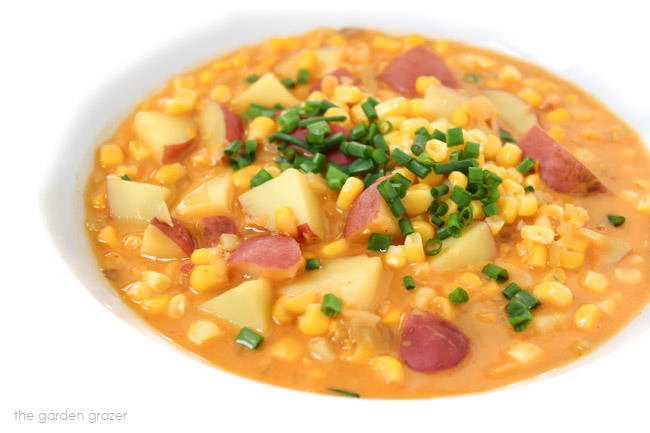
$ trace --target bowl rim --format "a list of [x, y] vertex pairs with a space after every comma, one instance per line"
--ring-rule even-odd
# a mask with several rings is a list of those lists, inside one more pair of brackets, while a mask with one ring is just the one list
[[[162, 86], [174, 74], [182, 73], [241, 46], [260, 42], [269, 37], [296, 34], [337, 22], [336, 27], [351, 26], [378, 29], [388, 34], [420, 33], [426, 37], [454, 40], [501, 52], [539, 66], [564, 79], [578, 85], [597, 99], [631, 125], [648, 145], [650, 136], [650, 123], [637, 113], [628, 112], [623, 100], [616, 93], [603, 91], [607, 86], [592, 79], [581, 69], [562, 70], [503, 39], [499, 33], [480, 28], [469, 29], [428, 16], [403, 13], [364, 13], [363, 17], [344, 12], [321, 12], [280, 11], [272, 9], [264, 11], [226, 13], [212, 23], [183, 36], [164, 48], [156, 48], [147, 55], [116, 73], [113, 79], [102, 85], [81, 104], [58, 145], [59, 150], [44, 177], [40, 190], [40, 202], [43, 220], [51, 241], [85, 291], [120, 319], [143, 334], [182, 354], [188, 359], [199, 360], [211, 370], [282, 392], [317, 399], [328, 396], [266, 384], [214, 366], [188, 350], [170, 342], [138, 316], [119, 296], [98, 269], [85, 228], [85, 211], [83, 197], [87, 178], [92, 168], [95, 149], [135, 107], [137, 103]], [[639, 315], [589, 355], [531, 378], [501, 387], [467, 394], [411, 399], [363, 399], [375, 402], [404, 402], [451, 401], [484, 398], [518, 389], [522, 392], [543, 380], [559, 380], [569, 372], [586, 364], [595, 363], [642, 334], [650, 335], [650, 309], [646, 306]], [[237, 34], [238, 38], [217, 38], [230, 32]], [[215, 41], [211, 48], [204, 48], [206, 40]], [[282, 16], [283, 20], [272, 20], [269, 16]], [[180, 64], [170, 62], [170, 57], [178, 59]], [[243, 26], [247, 32], [237, 31]]]

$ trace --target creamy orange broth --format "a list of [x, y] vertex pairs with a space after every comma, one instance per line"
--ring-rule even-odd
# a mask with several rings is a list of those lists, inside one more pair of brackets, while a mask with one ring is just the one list
[[[563, 365], [589, 353], [633, 318], [647, 303], [650, 272], [650, 183], [648, 154], [636, 132], [585, 91], [533, 65], [505, 55], [455, 42], [383, 35], [375, 31], [318, 29], [301, 36], [272, 39], [254, 46], [243, 47], [199, 69], [173, 78], [165, 88], [141, 103], [106, 142], [120, 147], [122, 156], [102, 161], [101, 149], [86, 191], [86, 225], [99, 265], [115, 289], [141, 318], [168, 338], [218, 366], [236, 374], [285, 387], [321, 393], [333, 388], [348, 390], [370, 398], [419, 398], [481, 391], [519, 381]], [[534, 175], [521, 176], [494, 163], [498, 157], [484, 155], [490, 139], [493, 146], [499, 133], [483, 125], [484, 133], [475, 139], [481, 141], [482, 164], [491, 164], [507, 178], [523, 186], [534, 184], [539, 208], [532, 216], [519, 217], [500, 228], [494, 225], [498, 256], [489, 262], [508, 268], [511, 280], [530, 292], [553, 275], [573, 293], [573, 300], [563, 308], [541, 299], [543, 305], [533, 310], [533, 321], [524, 332], [514, 332], [503, 309], [508, 301], [499, 293], [508, 284], [499, 284], [480, 273], [485, 261], [442, 273], [431, 271], [426, 262], [389, 266], [385, 254], [367, 250], [367, 236], [351, 240], [340, 256], [363, 254], [382, 257], [387, 288], [371, 313], [379, 317], [379, 325], [373, 331], [371, 345], [340, 336], [352, 325], [339, 318], [330, 319], [330, 330], [320, 337], [330, 348], [333, 359], [323, 360], [297, 325], [300, 314], [289, 314], [288, 323], [278, 323], [278, 290], [289, 281], [273, 281], [274, 321], [262, 344], [254, 351], [234, 342], [240, 327], [197, 309], [199, 305], [252, 277], [230, 270], [228, 281], [202, 293], [190, 288], [189, 275], [180, 271], [191, 259], [156, 260], [140, 254], [143, 232], [111, 216], [105, 190], [107, 174], [127, 175], [134, 181], [159, 185], [166, 180], [156, 174], [162, 165], [149, 156], [139, 161], [133, 148], [146, 145], [133, 129], [133, 116], [139, 110], [167, 111], [177, 88], [186, 89], [197, 98], [186, 110], [194, 117], [206, 98], [214, 99], [242, 115], [247, 107], [233, 107], [230, 102], [250, 86], [244, 79], [252, 74], [263, 75], [300, 50], [333, 45], [342, 51], [341, 63], [359, 79], [358, 88], [382, 102], [401, 96], [377, 77], [392, 59], [421, 43], [443, 59], [460, 83], [462, 94], [477, 95], [485, 88], [505, 90], [530, 102], [542, 128], [579, 159], [609, 188], [605, 194], [562, 194], [552, 190]], [[470, 339], [469, 354], [458, 366], [435, 372], [417, 372], [403, 365], [398, 354], [400, 324], [407, 312], [414, 307], [434, 312], [455, 324]], [[628, 245], [616, 259], [606, 256], [612, 252], [592, 239], [584, 252], [584, 262], [575, 267], [557, 261], [550, 255], [535, 267], [527, 261], [530, 245], [522, 240], [520, 230], [525, 225], [533, 225], [540, 216], [563, 212], [565, 216], [551, 222], [555, 231], [574, 212], [582, 219], [582, 213], [572, 206], [582, 207], [589, 215], [583, 226], [593, 235], [616, 245]], [[183, 160], [179, 179], [165, 184], [172, 191], [167, 203], [172, 214], [181, 197], [207, 177], [224, 171], [225, 163], [215, 157], [220, 151], [197, 143]], [[237, 197], [251, 187], [247, 183], [258, 168], [265, 167], [275, 176], [279, 174], [276, 145], [262, 139], [253, 169], [243, 169], [236, 179], [230, 215], [240, 228], [239, 241], [260, 233], [243, 212]], [[311, 184], [323, 208], [328, 234], [327, 239], [301, 243], [303, 257], [320, 257], [324, 265], [332, 258], [323, 254], [323, 247], [341, 236], [347, 212], [336, 209], [337, 193], [313, 175]], [[126, 291], [141, 279], [142, 271], [156, 271], [171, 278], [170, 287], [136, 296]], [[309, 85], [299, 85], [289, 91], [301, 102], [309, 97], [312, 84], [323, 75], [317, 61], [311, 70]], [[189, 336], [192, 323], [208, 321], [215, 334], [199, 344]], [[530, 360], [514, 359], [508, 349], [524, 341], [540, 349]], [[607, 286], [600, 291], [586, 289], [583, 281], [588, 270], [606, 277]], [[595, 320], [583, 328], [576, 312], [584, 304], [594, 305]], [[458, 286], [469, 292], [469, 302], [457, 306], [445, 299]], [[466, 123], [460, 114], [450, 120], [468, 131], [478, 128], [470, 110]], [[618, 228], [608, 224], [606, 214], [624, 215], [627, 222]], [[377, 357], [389, 356], [398, 363], [386, 369], [377, 368]], [[180, 219], [194, 235], [198, 233], [198, 219]], [[405, 291], [402, 276], [413, 275], [417, 289]], [[218, 245], [213, 260], [222, 262], [229, 252]], [[406, 118], [423, 117], [411, 101]], [[322, 85], [325, 98], [332, 99], [333, 88]], [[479, 83], [465, 81], [466, 74], [478, 74]], [[182, 298], [186, 304], [182, 312], [175, 307]], [[582, 220], [570, 230], [582, 231]], [[296, 278], [308, 272], [301, 265]], [[550, 316], [556, 319], [554, 326], [548, 326]], [[428, 222], [428, 218], [416, 217], [411, 219]], [[426, 122], [440, 120], [434, 114]], [[402, 244], [399, 235], [392, 243]], [[518, 141], [522, 134], [512, 133]]]

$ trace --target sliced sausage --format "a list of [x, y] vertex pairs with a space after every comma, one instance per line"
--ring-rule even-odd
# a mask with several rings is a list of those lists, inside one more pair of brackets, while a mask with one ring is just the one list
[[442, 59], [429, 50], [422, 46], [418, 46], [399, 56], [390, 62], [380, 75], [381, 79], [396, 91], [411, 97], [418, 95], [415, 85], [417, 78], [421, 76], [434, 76], [444, 85], [448, 87], [455, 88], [459, 87], [458, 81]]
[[158, 229], [181, 248], [186, 254], [191, 255], [196, 247], [196, 243], [194, 238], [190, 231], [178, 220], [172, 217], [172, 225], [169, 225], [155, 218], [150, 223]]
[[432, 313], [422, 310], [413, 310], [406, 317], [402, 330], [399, 348], [399, 355], [408, 367], [417, 371], [432, 372], [454, 367], [468, 355], [470, 339], [452, 323]]
[[[346, 67], [341, 67], [325, 75], [326, 76], [333, 76], [337, 78], [341, 83], [343, 80], [343, 78], [347, 78], [351, 82], [354, 84], [358, 84], [358, 80]], [[322, 78], [314, 83], [310, 91], [320, 91], [322, 83]]]
[[301, 251], [298, 242], [291, 237], [285, 235], [275, 234], [271, 234], [248, 239], [240, 243], [233, 251], [227, 263], [237, 266], [245, 272], [258, 276], [278, 279], [287, 278], [294, 276], [301, 262]]
[[237, 234], [238, 232], [237, 226], [231, 218], [226, 216], [216, 216], [214, 217], [203, 218], [200, 223], [204, 241], [207, 246], [213, 246], [220, 242], [220, 236], [225, 233], [232, 234]]
[[561, 193], [600, 193], [608, 190], [592, 172], [579, 161], [568, 151], [551, 137], [540, 127], [536, 125], [531, 127], [518, 144], [525, 154], [539, 163], [539, 173], [542, 180], [551, 188]]

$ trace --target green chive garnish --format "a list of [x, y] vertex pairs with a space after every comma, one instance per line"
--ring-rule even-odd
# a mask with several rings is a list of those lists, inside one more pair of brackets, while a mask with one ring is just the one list
[[235, 342], [244, 346], [252, 350], [256, 349], [263, 341], [264, 337], [260, 335], [248, 328], [244, 326], [239, 332], [236, 337]]
[[327, 390], [333, 393], [335, 393], [344, 396], [354, 398], [360, 398], [360, 394], [340, 389], [332, 388], [328, 388]]
[[520, 286], [512, 281], [502, 292], [503, 296], [507, 299], [512, 299], [516, 294], [522, 290]]
[[500, 283], [506, 282], [509, 278], [509, 274], [507, 270], [496, 265], [492, 264], [486, 264], [482, 270], [482, 272], [490, 278], [495, 280]]
[[304, 84], [308, 83], [309, 79], [309, 70], [304, 69], [300, 69], [298, 72], [296, 82], [299, 84]]
[[321, 306], [321, 311], [327, 316], [332, 317], [336, 317], [341, 313], [343, 304], [342, 299], [331, 293], [329, 293], [324, 295]]
[[433, 256], [439, 254], [442, 249], [443, 243], [441, 239], [435, 238], [429, 238], [425, 243], [423, 248], [426, 256]]
[[451, 200], [455, 202], [458, 206], [460, 208], [468, 206], [472, 200], [472, 194], [466, 190], [458, 186], [454, 186], [450, 196]]
[[341, 189], [345, 182], [349, 176], [344, 172], [335, 166], [334, 164], [330, 163], [327, 168], [325, 177], [330, 188], [337, 190]]
[[459, 305], [465, 303], [469, 301], [469, 295], [467, 291], [460, 287], [458, 287], [448, 295], [448, 299], [455, 304]]
[[257, 173], [250, 181], [250, 185], [252, 188], [260, 185], [272, 179], [273, 179], [272, 175], [267, 171], [263, 168], [261, 168]]
[[615, 227], [618, 227], [625, 223], [626, 219], [624, 216], [612, 215], [607, 215], [608, 220], [611, 225]]
[[530, 157], [526, 157], [518, 166], [517, 164], [516, 170], [523, 174], [525, 174], [529, 172], [535, 165], [535, 161], [531, 158]]
[[392, 183], [388, 180], [383, 180], [377, 187], [378, 190], [383, 198], [390, 208], [392, 213], [396, 217], [401, 217], [405, 212], [405, 208], [400, 199], [399, 192], [395, 188]]
[[248, 83], [253, 83], [260, 79], [259, 75], [255, 74], [251, 74], [245, 78], [245, 81]]
[[308, 270], [316, 270], [320, 269], [320, 259], [318, 258], [309, 258], [311, 259], [306, 259], [305, 269]]
[[415, 232], [411, 222], [408, 218], [401, 218], [398, 223], [402, 234], [405, 237], [410, 234]]
[[281, 80], [281, 81], [284, 86], [289, 89], [295, 88], [296, 84], [291, 78], [285, 78]]
[[499, 209], [497, 203], [493, 202], [482, 205], [483, 206], [483, 210], [487, 218], [488, 217], [493, 216], [498, 214], [499, 213]]
[[534, 186], [530, 185], [524, 188], [525, 192], [535, 192], [535, 190]]
[[447, 146], [450, 147], [461, 145], [466, 141], [464, 141], [463, 130], [459, 127], [448, 129], [446, 134], [447, 140]]
[[125, 181], [131, 181], [131, 179], [127, 174], [123, 174], [125, 175], [120, 176], [120, 180], [121, 179]]
[[449, 192], [449, 186], [445, 184], [442, 184], [435, 187], [431, 188], [431, 193], [432, 197], [437, 198], [439, 198], [445, 195]]
[[480, 144], [475, 142], [467, 142], [464, 150], [466, 159], [467, 158], [472, 158], [474, 159], [479, 158], [480, 154]]
[[404, 276], [403, 279], [404, 286], [406, 290], [411, 290], [415, 288], [416, 286], [414, 280], [412, 276]]
[[503, 129], [500, 129], [499, 132], [500, 139], [505, 142], [516, 143], [516, 141], [507, 130]]
[[466, 76], [465, 74], [464, 80], [467, 82], [474, 83], [478, 83], [480, 80], [480, 76], [477, 74], [467, 74]]
[[392, 241], [392, 236], [386, 234], [372, 233], [369, 238], [367, 248], [369, 250], [381, 252], [386, 252]]

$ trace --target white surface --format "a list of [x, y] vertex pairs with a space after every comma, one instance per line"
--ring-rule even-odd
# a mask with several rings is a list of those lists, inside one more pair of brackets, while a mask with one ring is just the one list
[[[115, 114], [140, 98], [143, 90], [184, 67], [163, 62], [150, 69], [148, 79], [140, 72], [105, 99], [105, 109], [90, 99], [109, 82], [166, 47], [176, 60], [193, 62], [213, 53], [223, 41], [208, 39], [180, 51], [177, 42], [198, 31], [214, 36], [230, 6], [209, 2], [106, 2], [62, 1], [1, 5], [0, 26], [5, 60], [1, 74], [5, 156], [2, 173], [3, 285], [0, 324], [3, 347], [0, 358], [0, 431], [136, 431], [141, 429], [236, 431], [250, 428], [268, 431], [325, 431], [361, 429], [388, 432], [409, 425], [437, 431], [441, 429], [499, 431], [525, 426], [528, 431], [590, 427], [591, 432], [636, 425], [633, 431], [645, 430], [646, 388], [649, 384], [650, 338], [647, 313], [613, 354], [599, 357], [568, 373], [491, 393], [448, 399], [391, 402], [330, 398], [272, 388], [228, 375], [170, 350], [170, 346], [136, 331], [95, 300], [73, 275], [53, 246], [42, 220], [38, 200], [45, 174], [56, 156], [69, 155], [69, 162], [61, 166], [60, 180], [69, 179], [88, 149], [65, 149], [87, 134], [93, 135], [98, 116]], [[425, 7], [401, 0], [399, 10], [417, 12], [417, 18], [375, 16], [385, 29], [434, 27], [428, 34], [473, 35], [484, 41], [500, 40], [565, 77], [573, 79], [599, 96], [608, 95], [606, 102], [639, 129], [645, 125], [646, 143], [650, 121], [650, 83], [645, 43], [650, 37], [643, 9], [628, 2], [588, 9], [566, 2], [516, 3], [466, 1], [443, 5], [427, 2]], [[37, 413], [41, 411], [127, 411], [126, 421], [97, 423], [14, 421], [14, 410]], [[266, 24], [237, 27], [225, 45], [261, 39], [269, 25], [282, 33], [312, 26], [304, 20], [276, 18], [291, 15], [276, 9]], [[358, 12], [341, 13], [331, 26], [371, 20], [366, 11], [382, 9], [374, 3], [355, 3]], [[68, 202], [56, 199], [63, 218], [75, 218]], [[327, 1], [327, 11], [351, 11], [345, 2]], [[312, 18], [326, 25], [327, 14], [314, 13]], [[84, 128], [76, 124], [81, 116], [89, 116]], [[83, 251], [72, 256], [83, 266]], [[251, 7], [263, 2], [249, 1]]]

